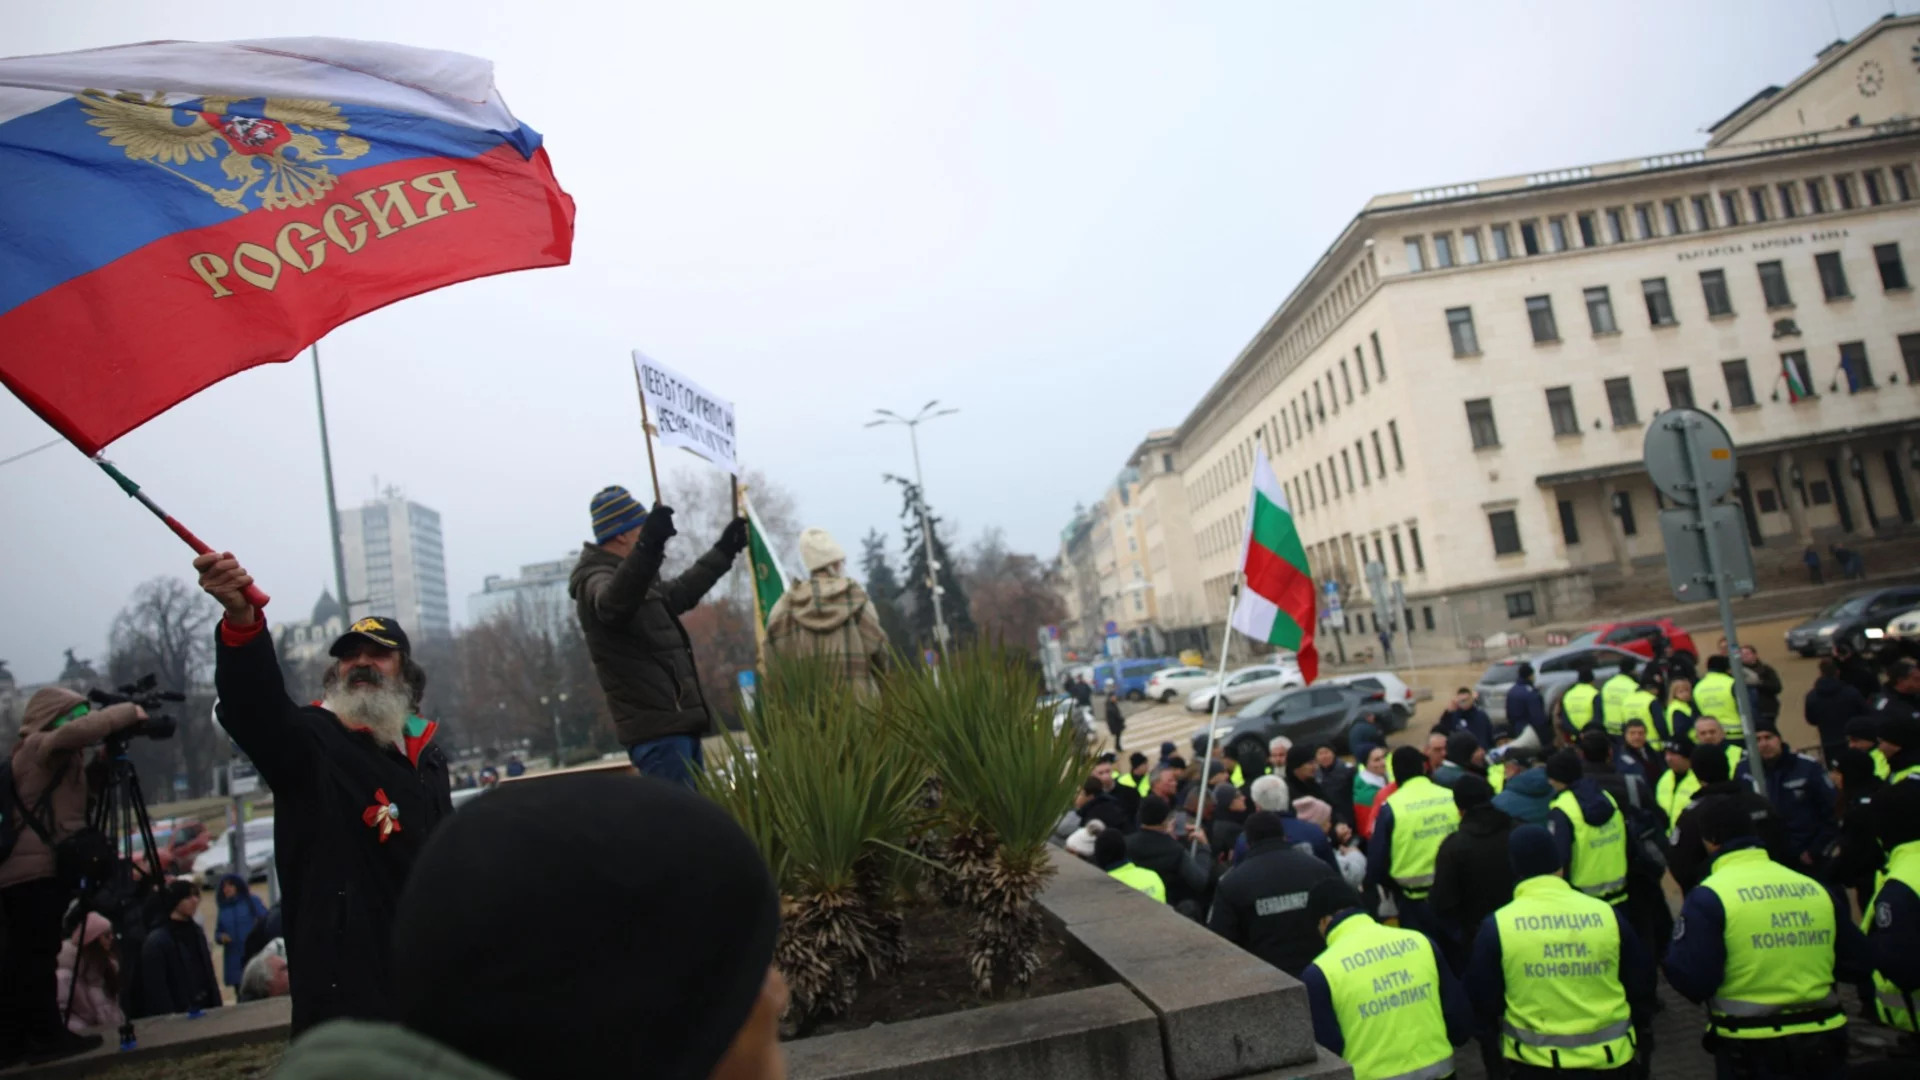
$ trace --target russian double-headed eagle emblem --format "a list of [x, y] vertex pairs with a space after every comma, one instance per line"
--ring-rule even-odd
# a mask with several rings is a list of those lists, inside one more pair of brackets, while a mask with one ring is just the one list
[[[131, 159], [146, 162], [198, 188], [222, 206], [243, 213], [257, 206], [270, 211], [311, 206], [339, 182], [324, 161], [357, 159], [369, 151], [368, 141], [346, 133], [350, 127], [335, 104], [311, 99], [266, 98], [256, 117], [229, 113], [237, 98], [200, 97], [195, 108], [179, 108], [167, 103], [163, 92], [144, 97], [136, 93], [86, 90], [76, 95], [94, 128]], [[216, 159], [224, 176], [239, 187], [217, 187], [181, 170], [186, 166]], [[321, 136], [331, 133], [334, 148], [329, 152]]]

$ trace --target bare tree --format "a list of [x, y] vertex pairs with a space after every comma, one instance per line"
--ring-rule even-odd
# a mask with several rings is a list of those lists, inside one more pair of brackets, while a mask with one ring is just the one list
[[970, 594], [974, 619], [984, 634], [1007, 645], [1031, 651], [1036, 647], [1039, 628], [1064, 621], [1067, 612], [1051, 569], [1034, 556], [1009, 551], [1000, 528], [989, 528], [975, 541], [963, 558], [963, 575]]
[[[132, 682], [151, 672], [160, 689], [188, 695], [188, 700], [172, 711], [179, 723], [176, 737], [165, 745], [141, 741], [132, 754], [136, 767], [165, 771], [167, 782], [184, 772], [189, 795], [211, 791], [213, 766], [227, 758], [226, 740], [212, 722], [210, 688], [206, 682], [210, 667], [214, 624], [220, 611], [211, 598], [179, 578], [159, 577], [140, 585], [115, 620], [110, 635], [109, 679], [116, 684]], [[170, 797], [171, 788], [148, 788], [150, 796]]]

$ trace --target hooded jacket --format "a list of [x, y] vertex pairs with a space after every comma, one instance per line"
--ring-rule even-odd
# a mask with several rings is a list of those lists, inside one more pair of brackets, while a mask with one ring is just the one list
[[[216, 938], [223, 946], [223, 980], [226, 985], [239, 987], [245, 964], [245, 943], [255, 923], [266, 915], [266, 906], [251, 892], [245, 879], [236, 874], [227, 874], [222, 880], [215, 893], [218, 906], [216, 925]], [[231, 899], [225, 895], [225, 885], [233, 883], [237, 891]]]
[[[57, 779], [43, 824], [50, 824], [49, 838], [56, 843], [86, 826], [88, 784], [82, 751], [112, 734], [141, 722], [131, 703], [95, 709], [53, 728], [54, 721], [88, 702], [82, 695], [61, 687], [44, 687], [29, 698], [10, 760], [19, 801], [30, 810], [37, 809], [45, 792]], [[0, 888], [54, 876], [56, 870], [53, 851], [32, 827], [20, 821], [13, 852], [0, 864]], [[19, 813], [17, 808], [9, 808], [9, 818]]]
[[676, 579], [660, 580], [664, 546], [642, 541], [624, 559], [596, 544], [585, 543], [568, 585], [597, 678], [605, 694], [618, 738], [627, 746], [678, 735], [702, 737], [712, 732], [712, 716], [697, 676], [691, 642], [678, 617], [696, 606], [733, 564], [734, 557], [716, 545]]
[[816, 572], [806, 582], [788, 589], [774, 604], [766, 619], [767, 646], [777, 658], [822, 657], [832, 662], [857, 689], [869, 694], [875, 691], [873, 672], [884, 670], [888, 641], [864, 588], [847, 577]]
[[1435, 879], [1428, 898], [1435, 914], [1444, 922], [1458, 944], [1470, 943], [1483, 919], [1512, 901], [1515, 877], [1509, 850], [1509, 835], [1520, 824], [1491, 804], [1472, 807], [1463, 814], [1459, 828], [1443, 841], [1436, 858]]
[[1846, 747], [1845, 726], [1854, 718], [1869, 715], [1870, 705], [1860, 691], [1840, 678], [1820, 676], [1805, 697], [1805, 719], [1818, 730], [1822, 747]]
[[1208, 920], [1208, 928], [1296, 978], [1324, 947], [1307, 905], [1308, 892], [1321, 880], [1338, 880], [1338, 873], [1311, 856], [1301, 852], [1285, 837], [1266, 838], [1250, 847], [1246, 858], [1219, 880]]
[[1547, 825], [1549, 806], [1555, 795], [1543, 767], [1536, 766], [1507, 779], [1502, 789], [1495, 797], [1492, 805], [1522, 824]]

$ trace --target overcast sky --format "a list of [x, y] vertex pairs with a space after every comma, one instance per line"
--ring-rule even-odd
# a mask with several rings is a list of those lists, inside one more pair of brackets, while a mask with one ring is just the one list
[[[5, 52], [25, 55], [163, 38], [211, 40], [317, 35], [389, 40], [486, 56], [515, 114], [544, 135], [556, 173], [579, 207], [573, 265], [463, 284], [386, 308], [339, 329], [323, 342], [338, 490], [346, 506], [391, 483], [442, 514], [455, 621], [484, 576], [560, 555], [586, 538], [590, 494], [618, 482], [649, 498], [628, 350], [638, 347], [737, 402], [742, 459], [766, 470], [849, 548], [872, 526], [897, 533], [897, 494], [879, 474], [911, 467], [904, 431], [861, 427], [875, 406], [907, 411], [932, 398], [963, 410], [926, 428], [922, 446], [930, 501], [972, 534], [997, 524], [1014, 547], [1050, 555], [1075, 502], [1096, 498], [1147, 429], [1175, 425], [1350, 218], [1374, 193], [1697, 147], [1704, 128], [1766, 84], [1787, 82], [1828, 42], [1888, 12], [1872, 0], [1623, 0], [1602, 4], [1011, 3], [734, 4], [343, 0], [313, 4], [175, 5], [68, 0], [6, 5]], [[269, 614], [301, 619], [332, 575], [310, 369], [304, 361], [251, 370], [209, 390], [114, 444], [108, 455], [211, 544], [236, 551], [278, 601]], [[188, 551], [64, 445], [0, 468], [0, 654], [24, 682], [52, 678], [66, 646], [103, 660], [110, 619], [142, 580], [190, 571]], [[0, 395], [0, 459], [54, 437], [17, 399]]]

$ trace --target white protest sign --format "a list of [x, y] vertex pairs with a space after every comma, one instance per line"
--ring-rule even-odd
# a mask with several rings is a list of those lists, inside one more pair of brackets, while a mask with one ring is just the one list
[[633, 358], [649, 417], [664, 445], [683, 448], [737, 475], [734, 408], [732, 403], [711, 393], [696, 383], [663, 366], [636, 349]]

